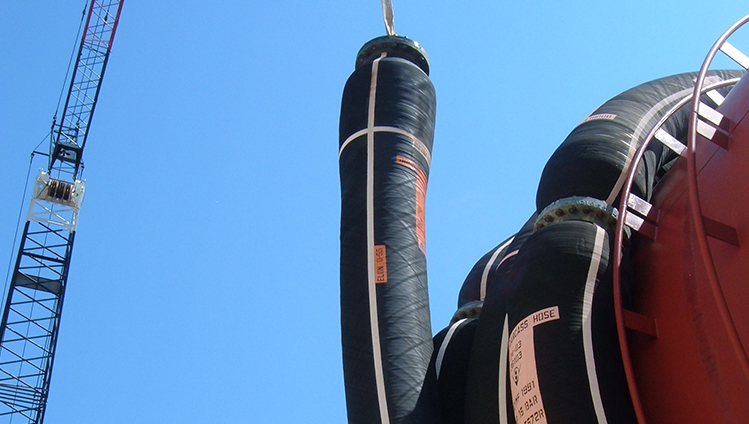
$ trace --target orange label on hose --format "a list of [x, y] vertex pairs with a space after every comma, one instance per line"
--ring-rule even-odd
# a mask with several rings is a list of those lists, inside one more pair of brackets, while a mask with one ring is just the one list
[[555, 306], [538, 311], [521, 320], [515, 327], [509, 337], [509, 348], [511, 388], [515, 421], [519, 424], [546, 424], [547, 420], [538, 383], [538, 378], [536, 364], [533, 331], [533, 327], [551, 321], [559, 319], [559, 307]]
[[427, 179], [425, 173], [419, 168], [417, 173], [416, 188], [416, 232], [418, 244], [421, 251], [426, 255], [426, 236], [425, 213], [425, 203], [426, 197]]
[[426, 236], [425, 213], [425, 206], [427, 186], [427, 176], [420, 166], [415, 162], [399, 154], [396, 158], [396, 163], [401, 165], [415, 172], [416, 174], [415, 201], [415, 227], [418, 246], [421, 251], [426, 254]]
[[375, 245], [374, 248], [374, 256], [375, 278], [375, 283], [387, 283], [387, 270], [386, 249], [386, 245]]

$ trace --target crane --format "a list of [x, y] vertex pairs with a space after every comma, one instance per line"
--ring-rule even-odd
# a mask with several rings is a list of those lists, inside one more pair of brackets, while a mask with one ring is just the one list
[[10, 277], [0, 325], [0, 423], [43, 423], [49, 391], [52, 369], [77, 222], [85, 187], [82, 177], [82, 156], [115, 34], [124, 0], [90, 0], [62, 115], [53, 117], [47, 168], [40, 171], [35, 180], [27, 217], [21, 238], [13, 272]]

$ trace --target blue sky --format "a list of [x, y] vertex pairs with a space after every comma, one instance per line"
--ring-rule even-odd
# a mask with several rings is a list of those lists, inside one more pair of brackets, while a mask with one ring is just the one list
[[[127, 1], [125, 5], [85, 152], [87, 191], [76, 239], [46, 419], [47, 423], [344, 423], [346, 419], [341, 360], [338, 286], [340, 198], [337, 161], [339, 100], [360, 46], [385, 32], [379, 1]], [[717, 36], [749, 11], [746, 1], [724, 0], [717, 6], [698, 1], [530, 2], [394, 0], [396, 33], [418, 40], [429, 53], [438, 102], [437, 123], [427, 201], [427, 255], [433, 333], [446, 326], [455, 308], [460, 285], [473, 264], [489, 249], [515, 232], [533, 211], [536, 188], [544, 163], [570, 130], [595, 107], [622, 91], [655, 78], [698, 69]], [[0, 7], [0, 122], [3, 150], [0, 167], [4, 188], [0, 201], [0, 263], [4, 272], [15, 253], [12, 248], [18, 210], [29, 206], [22, 199], [30, 153], [48, 135], [85, 0], [48, 2], [4, 2]]]

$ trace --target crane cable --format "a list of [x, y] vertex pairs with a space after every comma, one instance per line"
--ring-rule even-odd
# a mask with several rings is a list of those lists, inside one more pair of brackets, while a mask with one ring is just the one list
[[[7, 271], [3, 290], [3, 294], [7, 293], [9, 283], [11, 276], [11, 270], [15, 256], [16, 246], [23, 210], [26, 200], [33, 161], [36, 153], [45, 154], [37, 151], [46, 138], [46, 135], [32, 151], [27, 172], [26, 180], [17, 219], [16, 227], [13, 239], [13, 244], [10, 252]], [[68, 65], [53, 119], [53, 126], [49, 136], [50, 138], [50, 143], [54, 143], [54, 126], [67, 85], [68, 78], [75, 59], [76, 52], [85, 20], [88, 4], [88, 0], [86, 0], [83, 8], [75, 43], [71, 53]]]
[[[13, 264], [12, 262], [15, 256], [16, 244], [18, 241], [18, 233], [20, 228], [20, 224], [29, 184], [31, 169], [36, 149], [31, 153], [31, 155], [27, 172], [26, 182], [23, 193], [18, 213], [16, 227], [13, 239], [13, 244], [10, 252], [7, 271], [3, 290], [3, 294], [7, 293], [11, 270]], [[44, 140], [39, 143], [40, 145]]]
[[87, 8], [88, 4], [88, 0], [86, 0], [82, 13], [81, 19], [73, 48], [70, 57], [68, 65], [60, 94], [58, 100], [57, 108], [56, 108], [53, 120], [56, 120], [60, 107], [67, 85], [66, 83], [70, 74], [72, 66], [76, 59], [76, 53], [78, 49], [78, 43], [81, 38], [81, 34], [85, 21]]
[[385, 24], [387, 35], [391, 37], [395, 36], [394, 23], [394, 17], [393, 13], [392, 0], [381, 0], [383, 12], [383, 16]]

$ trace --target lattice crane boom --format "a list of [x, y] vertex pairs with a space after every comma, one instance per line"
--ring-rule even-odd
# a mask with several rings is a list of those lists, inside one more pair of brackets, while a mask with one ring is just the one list
[[37, 176], [13, 272], [10, 279], [0, 327], [0, 423], [42, 423], [49, 391], [51, 375], [78, 216], [85, 188], [81, 176], [83, 152], [124, 0], [92, 0], [89, 6], [62, 115], [53, 119], [48, 167]]

